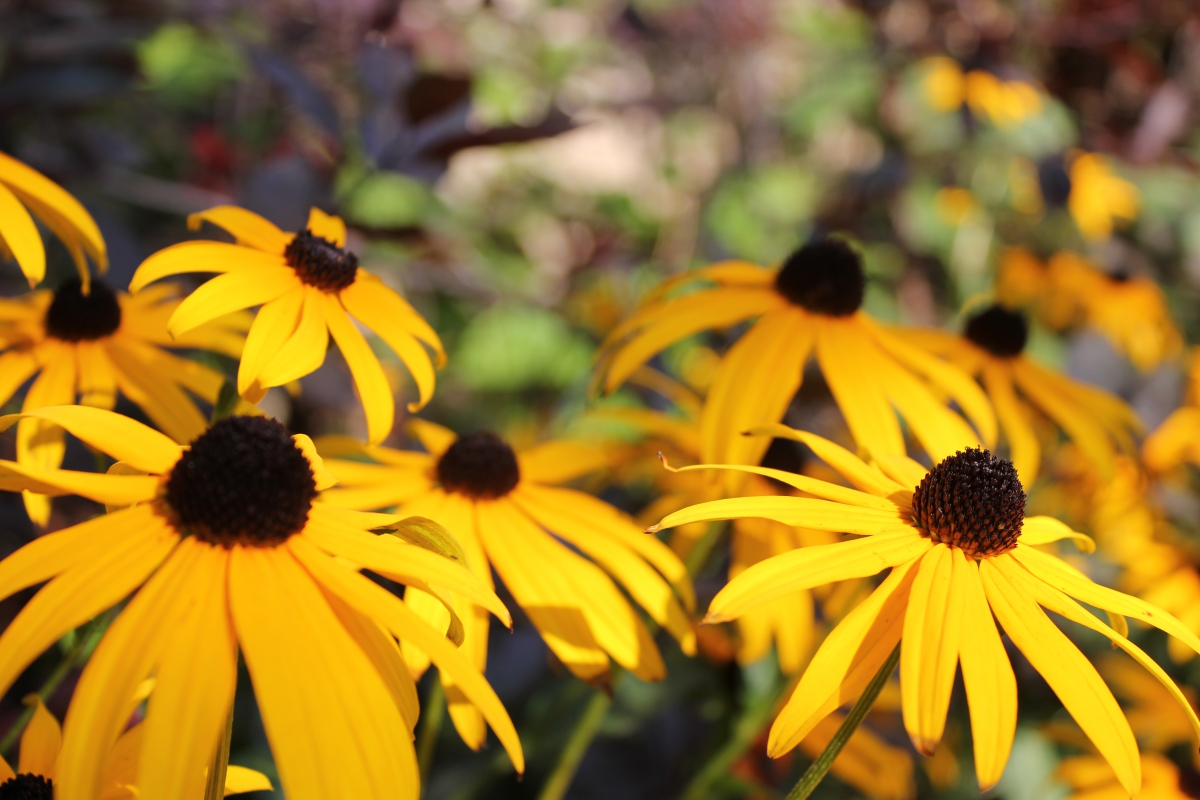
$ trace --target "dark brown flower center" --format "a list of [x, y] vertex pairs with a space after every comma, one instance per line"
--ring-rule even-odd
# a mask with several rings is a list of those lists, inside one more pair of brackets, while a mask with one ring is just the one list
[[53, 782], [43, 776], [26, 773], [20, 773], [0, 784], [0, 800], [53, 800]]
[[1024, 350], [1028, 336], [1028, 325], [1023, 315], [996, 305], [992, 305], [983, 311], [974, 315], [967, 321], [964, 332], [967, 339], [997, 357], [1010, 357], [1018, 355]]
[[83, 295], [81, 282], [77, 277], [67, 281], [56, 290], [52, 301], [46, 312], [44, 323], [47, 335], [68, 342], [96, 340], [112, 335], [120, 326], [122, 314], [118, 298], [112, 290], [99, 281], [92, 281], [89, 295]]
[[438, 479], [445, 491], [456, 492], [474, 499], [494, 499], [505, 496], [516, 487], [520, 479], [519, 465], [513, 449], [503, 440], [492, 432], [476, 432], [459, 437], [439, 458], [436, 469]]
[[808, 243], [787, 258], [776, 277], [775, 288], [788, 301], [811, 312], [833, 316], [847, 316], [856, 312], [862, 304], [865, 288], [865, 276], [860, 256], [848, 245], [839, 239], [823, 238]]
[[969, 555], [980, 557], [1000, 554], [1015, 548], [1023, 524], [1026, 496], [1012, 462], [993, 456], [988, 450], [969, 448], [945, 459], [928, 473], [914, 491], [912, 505], [914, 519], [935, 542], [959, 547]]
[[165, 500], [183, 534], [192, 534], [202, 541], [229, 548], [237, 544], [262, 547], [277, 546], [304, 528], [317, 489], [310, 463], [279, 422], [262, 417], [232, 416], [219, 421], [194, 441], [172, 469], [166, 484]]
[[358, 268], [358, 259], [355, 254], [339, 247], [325, 238], [313, 234], [307, 228], [297, 233], [285, 249], [285, 258], [302, 282], [327, 292], [335, 292], [345, 289], [355, 282]]

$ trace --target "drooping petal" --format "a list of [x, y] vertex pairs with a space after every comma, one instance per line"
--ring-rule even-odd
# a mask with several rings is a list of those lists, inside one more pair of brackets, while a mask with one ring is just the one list
[[107, 353], [107, 349], [101, 341], [82, 341], [76, 344], [76, 367], [78, 390], [81, 405], [110, 410], [115, 407], [117, 391], [114, 371]]
[[984, 559], [980, 565], [980, 573], [989, 604], [1012, 641], [1047, 682], [1072, 716], [1112, 767], [1122, 785], [1130, 795], [1136, 796], [1141, 786], [1140, 760], [1137, 743], [1120, 707], [1095, 669], [1079, 650], [1046, 616], [1021, 583], [1007, 576], [1010, 569], [1020, 569], [1009, 554]]
[[38, 371], [40, 365], [35, 347], [30, 349], [10, 350], [0, 354], [0, 404], [6, 403], [26, 381]]
[[265, 387], [284, 385], [312, 373], [324, 363], [330, 334], [326, 325], [324, 293], [312, 287], [305, 286], [303, 304], [298, 321], [291, 335], [259, 371], [257, 377], [259, 383]]
[[325, 305], [325, 317], [330, 331], [349, 367], [366, 416], [369, 443], [377, 444], [387, 437], [393, 427], [395, 410], [393, 397], [385, 375], [377, 358], [366, 341], [350, 319], [337, 296], [325, 294], [323, 298]]
[[1114, 451], [1111, 440], [1103, 427], [1082, 407], [1058, 391], [1056, 383], [1048, 378], [1049, 373], [1039, 368], [1026, 358], [1019, 358], [1012, 362], [1013, 374], [1017, 384], [1025, 395], [1069, 435], [1072, 440], [1087, 457], [1092, 460], [1105, 476], [1111, 476], [1114, 468]]
[[305, 800], [335, 797], [416, 800], [420, 791], [415, 753], [405, 724], [382, 679], [330, 609], [312, 575], [293, 557], [295, 536], [287, 546], [269, 549], [235, 546], [230, 559], [229, 592], [231, 615], [251, 678], [282, 785], [288, 797]]
[[875, 457], [890, 454], [905, 454], [905, 444], [899, 423], [885, 393], [867, 364], [873, 362], [871, 351], [877, 346], [868, 341], [852, 319], [822, 318], [817, 340], [816, 353], [821, 370], [856, 442]]
[[[143, 410], [155, 425], [165, 431], [169, 437], [179, 442], [191, 442], [207, 429], [207, 419], [201, 414], [194, 401], [173, 381], [163, 379], [158, 358], [146, 361], [144, 350], [141, 354], [136, 347], [128, 347], [125, 343], [114, 340], [109, 349], [119, 390]], [[158, 351], [155, 356], [167, 355]]]
[[886, 499], [811, 477], [773, 468], [728, 464], [700, 464], [683, 467], [673, 471], [682, 473], [700, 470], [727, 470], [755, 474], [771, 478], [820, 499], [828, 500], [841, 504], [893, 513], [899, 510], [896, 504]]
[[368, 319], [377, 319], [382, 315], [390, 325], [400, 324], [403, 332], [430, 347], [435, 353], [439, 368], [446, 364], [446, 355], [440, 338], [429, 324], [400, 294], [390, 288], [378, 277], [360, 268], [355, 282], [340, 294], [348, 310], [387, 341], [387, 337], [377, 330]]
[[669, 515], [650, 530], [654, 531], [690, 523], [749, 517], [772, 519], [785, 524], [830, 531], [864, 535], [880, 534], [910, 525], [912, 521], [898, 509], [890, 512], [847, 505], [819, 499], [772, 496], [759, 496], [709, 501], [691, 506]]
[[308, 287], [298, 284], [279, 297], [263, 305], [255, 317], [247, 335], [239, 366], [237, 379], [239, 394], [255, 403], [265, 395], [267, 387], [258, 377], [264, 366], [270, 362], [296, 329]]
[[251, 247], [264, 252], [282, 256], [292, 237], [264, 218], [246, 209], [231, 205], [222, 205], [191, 214], [186, 218], [189, 230], [198, 231], [204, 221], [217, 225], [235, 237], [239, 245]]
[[1038, 545], [1047, 544], [1064, 539], [1072, 539], [1082, 552], [1090, 553], [1095, 551], [1095, 543], [1090, 537], [1074, 531], [1068, 526], [1055, 518], [1046, 516], [1028, 516], [1023, 520], [1019, 541], [1027, 545]]
[[287, 269], [282, 256], [258, 251], [236, 244], [201, 241], [179, 243], [163, 249], [150, 256], [139, 266], [130, 283], [130, 292], [135, 293], [155, 281], [178, 274], [195, 273], [230, 273], [246, 271], [256, 274], [261, 270]]
[[270, 302], [294, 287], [298, 281], [295, 272], [284, 266], [264, 266], [256, 269], [228, 272], [206, 282], [189, 295], [174, 311], [168, 322], [168, 330], [172, 336], [178, 336], [213, 320], [233, 312]]
[[732, 580], [714, 597], [705, 620], [709, 623], [727, 621], [736, 618], [755, 605], [788, 592], [812, 588], [847, 579], [872, 576], [888, 568], [914, 560], [934, 547], [932, 542], [912, 529], [849, 541], [801, 548], [774, 556], [749, 567]]
[[94, 220], [81, 203], [64, 189], [32, 168], [6, 154], [0, 153], [0, 181], [51, 228], [66, 243], [76, 238], [83, 244], [96, 262], [102, 273], [107, 267], [106, 247], [102, 236]]
[[150, 473], [161, 474], [168, 472], [180, 456], [180, 446], [158, 431], [127, 417], [110, 411], [83, 406], [67, 405], [40, 408], [0, 417], [0, 433], [22, 418], [34, 418], [48, 421], [65, 429], [86, 443], [118, 460]]
[[537, 484], [560, 484], [612, 466], [612, 454], [604, 447], [594, 443], [566, 440], [554, 440], [536, 445], [517, 454], [519, 470], [523, 482]]
[[161, 479], [155, 476], [129, 475], [104, 475], [66, 470], [41, 469], [22, 465], [14, 462], [0, 460], [0, 490], [11, 491], [28, 491], [49, 496], [59, 496], [65, 494], [76, 494], [106, 505], [125, 506], [153, 499], [158, 493]]
[[853, 486], [861, 491], [883, 498], [891, 498], [898, 492], [904, 492], [911, 497], [912, 487], [895, 482], [879, 470], [844, 448], [828, 440], [809, 432], [794, 429], [781, 424], [757, 426], [753, 432], [758, 435], [789, 439], [805, 444], [823, 461], [844, 477]]
[[340, 248], [345, 246], [346, 238], [346, 227], [344, 221], [339, 217], [328, 214], [316, 207], [312, 207], [307, 221], [307, 228], [312, 234], [323, 238]]
[[1032, 486], [1040, 470], [1041, 447], [1025, 409], [1018, 398], [1014, 389], [1011, 371], [996, 359], [989, 359], [983, 367], [982, 378], [989, 395], [992, 399], [1000, 422], [1008, 442], [1010, 457], [1024, 486]]
[[0, 181], [0, 243], [14, 259], [27, 279], [31, 289], [44, 280], [46, 263], [44, 245], [33, 219], [17, 197]]
[[964, 605], [960, 599], [966, 579], [962, 573], [968, 568], [965, 557], [958, 548], [934, 547], [921, 561], [911, 590], [904, 621], [900, 667], [903, 722], [916, 749], [928, 758], [942, 739], [960, 650]]

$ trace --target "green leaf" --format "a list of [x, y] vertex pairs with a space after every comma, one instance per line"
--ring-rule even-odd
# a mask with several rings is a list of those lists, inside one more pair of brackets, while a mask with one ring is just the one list
[[457, 538], [445, 527], [433, 520], [418, 516], [411, 516], [386, 527], [375, 529], [379, 532], [393, 535], [411, 544], [438, 554], [457, 562], [465, 568], [470, 568], [468, 556]]
[[381, 171], [367, 176], [353, 188], [342, 204], [342, 210], [346, 218], [356, 224], [381, 229], [411, 227], [421, 222], [433, 206], [434, 201], [427, 187], [419, 181], [397, 172]]

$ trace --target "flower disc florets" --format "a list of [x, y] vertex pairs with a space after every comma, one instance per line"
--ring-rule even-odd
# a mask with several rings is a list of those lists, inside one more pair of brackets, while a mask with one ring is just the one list
[[219, 421], [194, 441], [172, 469], [167, 482], [165, 500], [182, 532], [209, 543], [229, 548], [235, 545], [267, 547], [278, 545], [303, 529], [317, 491], [311, 464], [280, 423], [263, 417], [235, 416]]
[[971, 448], [948, 457], [930, 471], [913, 492], [912, 507], [914, 520], [936, 542], [959, 547], [967, 554], [980, 557], [1001, 554], [1014, 548], [1022, 529], [1026, 496], [1013, 464], [1008, 460], [996, 458], [988, 450]]
[[505, 496], [516, 487], [520, 479], [519, 465], [513, 449], [498, 436], [490, 432], [476, 432], [459, 437], [439, 458], [436, 468], [438, 480], [446, 491], [457, 492], [473, 499], [494, 499]]
[[97, 340], [112, 335], [120, 326], [122, 314], [120, 305], [115, 293], [101, 282], [92, 281], [89, 295], [83, 295], [81, 282], [77, 277], [67, 281], [56, 290], [52, 301], [46, 312], [44, 323], [47, 334], [51, 337], [70, 342]]
[[302, 282], [327, 292], [336, 292], [344, 289], [355, 283], [358, 267], [358, 259], [355, 254], [339, 247], [325, 238], [312, 234], [308, 228], [300, 231], [287, 246], [284, 253], [287, 262]]
[[856, 312], [862, 304], [865, 288], [865, 276], [860, 256], [848, 245], [839, 239], [819, 239], [802, 247], [789, 256], [776, 276], [775, 289], [790, 302], [814, 313], [836, 316], [847, 316]]
[[53, 782], [43, 776], [26, 773], [21, 773], [0, 784], [0, 800], [53, 800]]
[[967, 339], [996, 357], [1010, 357], [1018, 355], [1024, 350], [1028, 336], [1028, 324], [1022, 314], [1004, 308], [998, 305], [993, 305], [973, 316], [967, 321], [964, 332]]

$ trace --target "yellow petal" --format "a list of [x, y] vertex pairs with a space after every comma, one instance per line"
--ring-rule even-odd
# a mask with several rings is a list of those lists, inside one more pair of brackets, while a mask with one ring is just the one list
[[24, 490], [51, 496], [59, 496], [65, 494], [77, 494], [107, 505], [124, 506], [153, 499], [158, 494], [161, 478], [154, 476], [128, 475], [103, 475], [65, 470], [40, 469], [0, 460], [0, 489], [9, 491]]
[[801, 548], [772, 557], [751, 566], [732, 580], [714, 597], [705, 620], [710, 623], [730, 620], [736, 618], [755, 605], [785, 593], [812, 588], [847, 579], [872, 576], [887, 568], [912, 561], [933, 548], [930, 540], [911, 529], [849, 541]]
[[669, 515], [650, 530], [658, 530], [695, 522], [754, 517], [772, 519], [782, 523], [815, 529], [863, 535], [872, 535], [894, 530], [911, 524], [911, 520], [897, 508], [890, 512], [840, 504], [826, 500], [806, 498], [768, 496], [725, 499], [696, 504]]
[[416, 800], [419, 792], [416, 758], [407, 728], [382, 679], [330, 609], [312, 576], [295, 560], [291, 546], [268, 549], [237, 546], [230, 554], [229, 599], [232, 617], [251, 678], [284, 792], [297, 800], [337, 797]]
[[1031, 545], [1042, 545], [1065, 539], [1072, 539], [1082, 552], [1090, 553], [1095, 551], [1095, 542], [1089, 537], [1074, 531], [1068, 526], [1055, 518], [1046, 516], [1031, 516], [1024, 519], [1019, 539], [1022, 544]]
[[409, 433], [415, 437], [433, 458], [440, 457], [458, 437], [456, 433], [445, 427], [425, 420], [415, 418], [409, 420], [406, 425]]
[[612, 454], [604, 447], [597, 443], [563, 440], [554, 440], [536, 445], [517, 454], [521, 478], [526, 483], [560, 484], [612, 466]]
[[863, 366], [878, 360], [871, 357], [876, 345], [867, 339], [853, 319], [822, 317], [817, 339], [816, 354], [822, 372], [856, 442], [876, 458], [889, 454], [905, 454], [905, 445], [899, 423], [881, 384], [877, 382], [871, 369]]
[[1114, 451], [1111, 440], [1102, 426], [1084, 407], [1072, 402], [1071, 398], [1060, 393], [1049, 373], [1033, 364], [1029, 359], [1022, 357], [1013, 361], [1013, 371], [1017, 384], [1026, 396], [1067, 433], [1084, 454], [1093, 461], [1105, 476], [1111, 476], [1114, 468]]
[[781, 424], [755, 426], [750, 432], [759, 436], [769, 436], [794, 440], [805, 444], [823, 461], [844, 477], [852, 485], [862, 491], [879, 497], [888, 498], [899, 492], [905, 492], [911, 497], [911, 488], [893, 481], [879, 470], [844, 448], [828, 440], [811, 433], [794, 429]]
[[810, 477], [772, 468], [726, 464], [701, 464], [683, 467], [673, 471], [684, 473], [698, 470], [721, 469], [756, 474], [771, 478], [818, 498], [842, 504], [892, 513], [898, 512], [897, 505], [889, 500]]
[[292, 236], [283, 232], [271, 222], [248, 210], [233, 205], [223, 205], [188, 215], [187, 223], [189, 230], [200, 230], [203, 222], [207, 221], [220, 227], [235, 237], [239, 244], [277, 255], [282, 255]]
[[111, 410], [115, 407], [117, 391], [114, 372], [107, 354], [107, 349], [101, 341], [80, 341], [76, 346], [78, 386], [81, 405]]
[[40, 408], [22, 413], [0, 416], [0, 432], [6, 430], [19, 419], [30, 418], [45, 420], [62, 427], [86, 443], [118, 460], [150, 473], [161, 474], [168, 472], [181, 455], [180, 446], [161, 433], [125, 416], [102, 409], [71, 405]]
[[258, 382], [265, 387], [284, 385], [312, 373], [324, 363], [330, 334], [326, 325], [324, 292], [305, 285], [302, 309], [295, 329], [284, 343], [258, 372]]
[[292, 438], [294, 443], [302, 452], [308, 461], [313, 472], [317, 491], [322, 491], [336, 485], [338, 481], [326, 467], [311, 438], [304, 434], [294, 434]]
[[1031, 488], [1039, 472], [1041, 453], [1041, 446], [1029, 420], [1027, 412], [1018, 399], [1013, 386], [1011, 372], [996, 359], [988, 359], [983, 368], [982, 377], [986, 388], [993, 402], [1008, 443], [1011, 459], [1024, 486]]
[[180, 243], [163, 249], [150, 256], [139, 266], [130, 283], [130, 292], [136, 293], [152, 282], [178, 274], [195, 273], [230, 273], [244, 271], [256, 273], [260, 270], [287, 269], [281, 256], [258, 251], [236, 244], [194, 241]]
[[340, 248], [345, 246], [346, 238], [346, 227], [344, 221], [339, 217], [328, 214], [316, 207], [311, 207], [306, 227], [312, 234], [323, 238]]
[[377, 358], [364, 338], [347, 315], [336, 295], [323, 295], [325, 306], [325, 317], [330, 331], [349, 367], [366, 416], [369, 443], [377, 444], [387, 437], [393, 427], [395, 411], [393, 397], [386, 378]]
[[114, 339], [109, 349], [117, 384], [121, 392], [144, 411], [154, 424], [166, 432], [170, 438], [182, 443], [189, 443], [207, 429], [207, 419], [199, 411], [194, 400], [173, 380], [167, 360], [169, 356], [161, 351], [147, 351]]
[[252, 769], [230, 764], [227, 768], [224, 790], [224, 796], [257, 791], [273, 791], [273, 787], [269, 778], [262, 773]]
[[62, 741], [62, 735], [59, 723], [46, 708], [41, 698], [35, 695], [33, 701], [35, 705], [33, 715], [20, 739], [20, 747], [18, 772], [42, 776], [51, 780], [55, 780], [57, 763]]
[[173, 336], [181, 335], [213, 320], [233, 312], [269, 302], [279, 297], [297, 284], [298, 280], [292, 269], [282, 266], [266, 266], [253, 270], [240, 270], [226, 273], [210, 280], [199, 287], [178, 306], [168, 321], [168, 331]]
[[36, 349], [11, 350], [0, 354], [0, 403], [6, 403], [21, 386], [41, 368], [37, 356]]
[[34, 287], [45, 278], [45, 253], [42, 239], [30, 214], [10, 190], [0, 181], [0, 242], [12, 256], [29, 282], [30, 288]]
[[959, 548], [935, 547], [922, 559], [911, 590], [904, 623], [900, 666], [903, 717], [905, 726], [916, 749], [927, 757], [931, 756], [942, 737], [957, 665], [963, 619], [963, 605], [960, 598], [966, 578], [962, 574], [967, 568], [966, 559]]
[[1088, 737], [1113, 768], [1126, 792], [1136, 797], [1141, 785], [1140, 761], [1137, 743], [1120, 707], [1095, 669], [1079, 650], [1046, 616], [1021, 584], [1007, 576], [1011, 569], [1021, 569], [1008, 554], [984, 559], [980, 565], [980, 573], [989, 603], [1010, 638], [1047, 682]]
[[247, 335], [239, 364], [237, 381], [239, 394], [255, 402], [265, 395], [267, 386], [257, 379], [262, 369], [274, 356], [295, 331], [308, 287], [297, 285], [279, 297], [263, 305], [255, 317]]
[[71, 239], [78, 238], [92, 256], [102, 272], [107, 268], [106, 247], [98, 227], [92, 217], [80, 203], [64, 189], [40, 173], [8, 155], [0, 153], [0, 181], [51, 228], [68, 245]]

